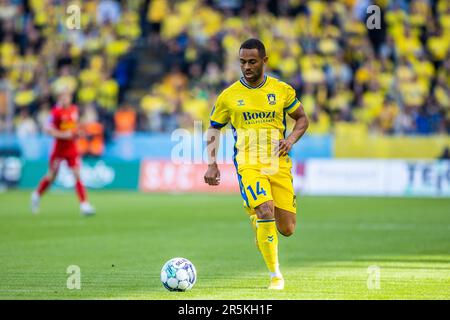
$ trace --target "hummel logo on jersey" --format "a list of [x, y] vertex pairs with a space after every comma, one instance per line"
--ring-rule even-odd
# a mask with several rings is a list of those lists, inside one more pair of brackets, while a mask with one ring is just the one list
[[239, 99], [241, 100], [237, 100], [237, 106], [244, 106], [245, 104], [243, 99]]
[[274, 237], [272, 236], [274, 235], [270, 235], [269, 237], [268, 235], [268, 242], [273, 242]]

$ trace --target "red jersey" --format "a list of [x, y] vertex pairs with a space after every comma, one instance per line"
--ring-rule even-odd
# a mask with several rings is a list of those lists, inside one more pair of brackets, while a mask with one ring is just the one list
[[[73, 104], [65, 108], [57, 105], [52, 109], [50, 125], [56, 129], [62, 131], [69, 131], [76, 132], [77, 130], [79, 114], [78, 109], [76, 105]], [[70, 140], [60, 139], [55, 139], [55, 143], [53, 149], [53, 153], [60, 156], [71, 157], [77, 156], [78, 152], [76, 142], [76, 138]]]

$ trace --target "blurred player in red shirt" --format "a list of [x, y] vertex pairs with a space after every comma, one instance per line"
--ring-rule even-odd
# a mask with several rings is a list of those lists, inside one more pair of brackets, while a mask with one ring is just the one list
[[76, 141], [78, 134], [78, 121], [79, 115], [77, 106], [72, 103], [72, 95], [68, 90], [59, 95], [57, 103], [51, 113], [51, 119], [48, 125], [44, 130], [47, 133], [52, 136], [55, 140], [49, 163], [49, 171], [41, 180], [37, 188], [32, 194], [32, 201], [31, 205], [33, 213], [37, 213], [39, 209], [39, 205], [40, 199], [44, 192], [51, 186], [57, 175], [61, 161], [65, 161], [75, 177], [75, 189], [80, 202], [80, 210], [83, 215], [92, 215], [96, 212], [87, 200], [86, 190], [81, 181], [80, 176], [80, 156], [77, 148]]

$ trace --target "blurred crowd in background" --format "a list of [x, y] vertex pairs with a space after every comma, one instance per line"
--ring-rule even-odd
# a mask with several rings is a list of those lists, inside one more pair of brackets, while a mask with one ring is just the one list
[[[450, 2], [446, 0], [390, 0], [372, 1], [366, 0], [314, 1], [292, 0], [216, 0], [204, 1], [136, 0], [124, 1], [102, 0], [79, 1], [37, 0], [0, 0], [0, 83], [7, 84], [13, 91], [13, 130], [20, 136], [38, 134], [45, 124], [59, 91], [69, 87], [82, 112], [82, 123], [100, 123], [104, 135], [126, 134], [138, 131], [167, 132], [179, 127], [191, 129], [195, 120], [202, 120], [207, 127], [210, 109], [221, 90], [241, 77], [238, 55], [240, 43], [249, 37], [258, 37], [265, 43], [269, 57], [267, 73], [293, 85], [311, 121], [310, 134], [331, 134], [337, 124], [344, 122], [364, 127], [368, 132], [387, 134], [450, 134]], [[127, 100], [135, 70], [147, 62], [131, 58], [136, 43], [146, 44], [149, 50], [162, 51], [160, 62], [163, 72], [136, 101]], [[81, 7], [81, 29], [67, 29], [67, 6], [73, 3]], [[8, 108], [0, 106], [0, 132], [8, 129]], [[381, 21], [381, 29], [369, 29], [366, 24], [368, 17], [371, 22]], [[377, 11], [366, 12], [373, 3], [381, 8], [381, 16], [374, 17]]]

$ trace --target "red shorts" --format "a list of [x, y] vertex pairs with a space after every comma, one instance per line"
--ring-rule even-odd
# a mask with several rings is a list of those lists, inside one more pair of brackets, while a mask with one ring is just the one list
[[55, 171], [58, 171], [60, 164], [62, 161], [66, 161], [67, 164], [69, 168], [74, 169], [78, 169], [80, 166], [80, 156], [78, 155], [69, 156], [65, 155], [60, 155], [54, 152], [51, 155], [49, 163], [50, 168]]

